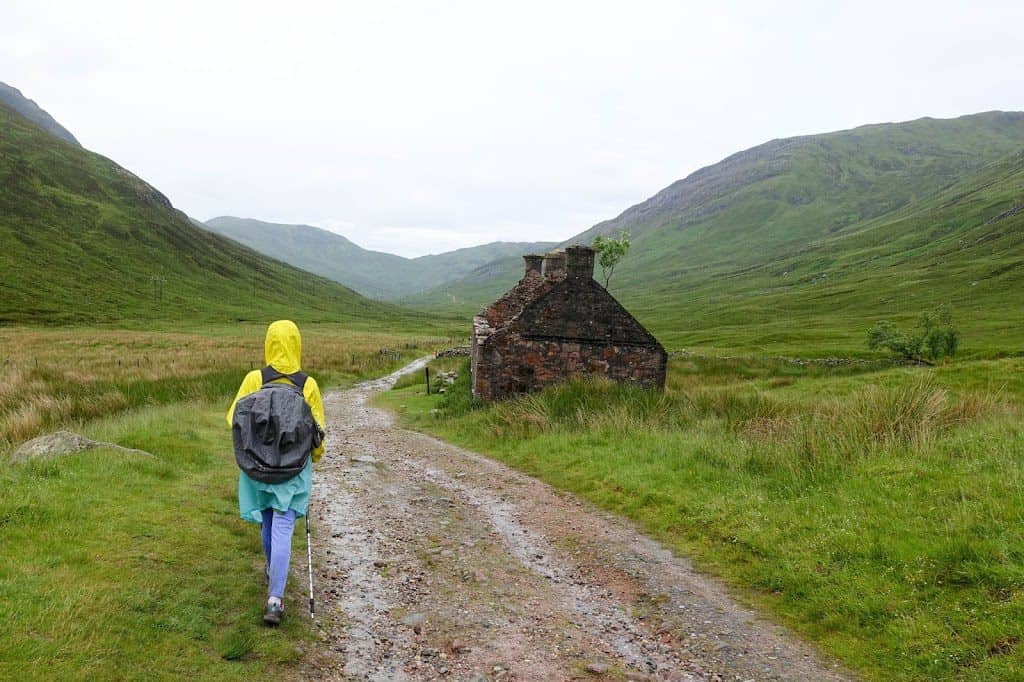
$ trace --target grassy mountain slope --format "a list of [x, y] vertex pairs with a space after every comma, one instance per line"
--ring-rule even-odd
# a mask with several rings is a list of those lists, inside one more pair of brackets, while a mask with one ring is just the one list
[[225, 236], [262, 253], [270, 255], [308, 271], [341, 282], [366, 296], [384, 298], [399, 288], [413, 286], [413, 279], [407, 259], [395, 255], [363, 249], [344, 237], [316, 227], [305, 225], [286, 225], [226, 216], [206, 221], [207, 229]]
[[498, 242], [410, 259], [387, 253], [364, 249], [342, 236], [326, 230], [306, 225], [289, 225], [225, 216], [212, 219], [205, 224], [209, 229], [271, 256], [344, 284], [364, 295], [383, 300], [397, 300], [409, 295], [461, 277], [481, 266], [502, 257], [552, 247], [552, 243], [518, 243]]
[[[946, 120], [925, 119], [904, 123], [866, 126], [849, 131], [773, 141], [730, 157], [666, 188], [650, 199], [570, 240], [587, 244], [594, 236], [628, 230], [633, 234], [633, 247], [612, 281], [612, 290], [670, 346], [735, 346], [755, 349], [860, 350], [866, 325], [878, 317], [907, 318], [929, 305], [951, 302], [966, 325], [968, 345], [1007, 350], [1023, 340], [1013, 321], [1018, 306], [1010, 288], [1019, 277], [1024, 250], [1020, 242], [1022, 213], [987, 224], [990, 219], [1023, 203], [1020, 150], [1024, 149], [1024, 114], [995, 112]], [[493, 298], [518, 274], [519, 265], [509, 262], [501, 275], [479, 272], [409, 301], [425, 307], [451, 308], [455, 299], [464, 314]]]
[[1024, 329], [1020, 324], [1024, 301], [1018, 294], [1024, 273], [1024, 156], [1021, 151], [994, 163], [926, 199], [840, 235], [822, 238], [806, 247], [752, 266], [704, 274], [697, 267], [649, 285], [646, 298], [631, 293], [624, 297], [646, 317], [660, 326], [685, 314], [690, 322], [664, 334], [677, 345], [749, 346], [753, 349], [802, 347], [851, 352], [863, 350], [865, 332], [875, 320], [885, 318], [908, 322], [922, 311], [940, 304], [951, 304], [964, 332], [964, 351], [1019, 352], [1024, 346]]
[[472, 315], [513, 286], [523, 274], [524, 264], [522, 257], [528, 251], [523, 251], [518, 254], [506, 256], [479, 267], [464, 276], [423, 291], [412, 294], [401, 299], [402, 304], [426, 310], [454, 312], [466, 316]]
[[197, 228], [159, 192], [113, 162], [47, 133], [0, 103], [0, 265], [5, 276], [0, 280], [0, 322], [67, 323], [88, 321], [177, 320], [228, 321], [290, 315], [297, 320], [376, 321], [409, 317], [410, 313], [366, 299], [340, 285], [266, 257], [225, 238]]
[[0, 82], [0, 103], [5, 104], [14, 111], [40, 128], [72, 144], [80, 146], [76, 138], [65, 128], [61, 125], [47, 112], [38, 106], [36, 102], [27, 98], [16, 88]]
[[424, 283], [420, 290], [433, 287], [442, 282], [459, 278], [497, 261], [513, 257], [521, 262], [521, 255], [528, 253], [543, 253], [556, 246], [557, 242], [503, 242], [499, 241], [438, 254], [425, 255], [411, 260], [428, 273], [436, 273], [432, 279], [424, 275], [420, 281]]

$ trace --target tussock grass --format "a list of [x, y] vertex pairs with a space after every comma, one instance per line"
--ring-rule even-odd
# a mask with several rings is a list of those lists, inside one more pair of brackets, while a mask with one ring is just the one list
[[844, 398], [829, 398], [809, 405], [740, 386], [689, 387], [664, 393], [645, 390], [601, 379], [574, 379], [541, 393], [494, 405], [482, 419], [489, 437], [529, 437], [535, 433], [659, 431], [688, 428], [703, 420], [718, 420], [743, 437], [795, 452], [808, 448], [815, 457], [827, 452], [845, 456], [882, 451], [898, 447], [924, 447], [954, 427], [992, 415], [1012, 413], [1013, 409], [990, 396], [973, 393], [955, 397], [926, 375], [893, 387], [867, 386]]
[[455, 390], [433, 401], [397, 390], [383, 399], [403, 407], [404, 420], [467, 447], [478, 449], [631, 518], [656, 537], [685, 553], [873, 680], [1016, 679], [1024, 663], [1024, 507], [1024, 360], [1016, 358], [925, 368], [865, 364], [828, 368], [765, 359], [754, 361], [683, 358], [672, 362], [665, 394], [599, 381], [573, 380], [538, 394], [480, 408]]

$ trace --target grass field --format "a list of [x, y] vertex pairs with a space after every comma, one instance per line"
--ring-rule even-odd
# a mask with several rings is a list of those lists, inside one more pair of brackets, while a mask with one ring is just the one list
[[[0, 347], [4, 348], [2, 363], [4, 380], [0, 385], [0, 454], [12, 445], [60, 425], [71, 426], [90, 419], [144, 406], [220, 398], [233, 393], [247, 370], [263, 366], [263, 326], [239, 325], [232, 327], [208, 327], [194, 333], [132, 331], [97, 328], [62, 328], [0, 327]], [[322, 385], [334, 385], [383, 373], [422, 352], [445, 344], [446, 340], [437, 336], [361, 331], [330, 325], [303, 325], [304, 362]]]
[[[88, 435], [153, 452], [154, 460], [100, 449], [54, 461], [5, 468], [0, 476], [0, 535], [4, 549], [0, 561], [0, 597], [6, 606], [4, 637], [0, 638], [0, 679], [160, 679], [179, 677], [202, 679], [267, 677], [292, 668], [310, 639], [303, 619], [302, 581], [292, 581], [287, 599], [291, 615], [278, 631], [259, 627], [264, 591], [258, 528], [237, 518], [237, 473], [223, 421], [223, 407], [219, 402], [144, 408], [125, 416], [95, 422], [85, 430]], [[295, 562], [303, 561], [304, 539], [296, 533]]]
[[407, 423], [488, 454], [638, 522], [646, 531], [725, 579], [744, 598], [773, 613], [873, 680], [1015, 679], [1024, 667], [1024, 540], [1024, 427], [1024, 361], [1018, 358], [978, 361], [928, 368], [859, 364], [833, 368], [754, 358], [722, 359], [693, 357], [672, 361], [665, 395], [604, 383], [575, 382], [491, 407], [474, 406], [468, 396], [467, 371], [446, 395], [425, 397], [422, 384], [406, 386], [380, 398], [400, 412]]
[[[0, 638], [0, 679], [245, 679], [293, 676], [311, 637], [304, 613], [303, 581], [293, 581], [286, 599], [289, 618], [275, 631], [261, 626], [264, 590], [258, 528], [237, 518], [237, 472], [223, 415], [245, 372], [263, 363], [263, 327], [249, 326], [204, 328], [194, 333], [152, 332], [91, 328], [0, 328], [5, 378], [0, 391], [0, 452], [41, 432], [67, 426], [90, 437], [152, 452], [154, 458], [100, 450], [0, 469], [0, 598], [6, 606], [4, 636]], [[448, 341], [406, 333], [369, 333], [328, 326], [303, 325], [304, 364], [326, 389], [386, 372]], [[304, 570], [304, 536], [296, 532], [293, 564]]]

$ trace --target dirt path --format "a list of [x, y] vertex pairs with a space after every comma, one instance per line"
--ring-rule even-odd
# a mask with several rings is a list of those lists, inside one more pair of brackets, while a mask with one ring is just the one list
[[424, 435], [395, 427], [392, 415], [366, 404], [370, 394], [390, 387], [397, 374], [326, 396], [329, 449], [318, 470], [314, 491], [314, 559], [321, 642], [303, 670], [304, 677], [320, 679], [387, 680], [538, 680], [599, 679], [660, 680], [829, 680], [850, 679], [788, 634], [732, 601], [721, 588], [627, 523], [489, 459]]

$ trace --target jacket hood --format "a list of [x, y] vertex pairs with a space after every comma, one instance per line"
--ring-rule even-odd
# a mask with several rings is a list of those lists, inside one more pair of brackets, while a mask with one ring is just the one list
[[291, 320], [279, 320], [270, 324], [267, 331], [265, 343], [265, 362], [281, 373], [290, 374], [299, 371], [301, 367], [301, 336], [298, 328]]

